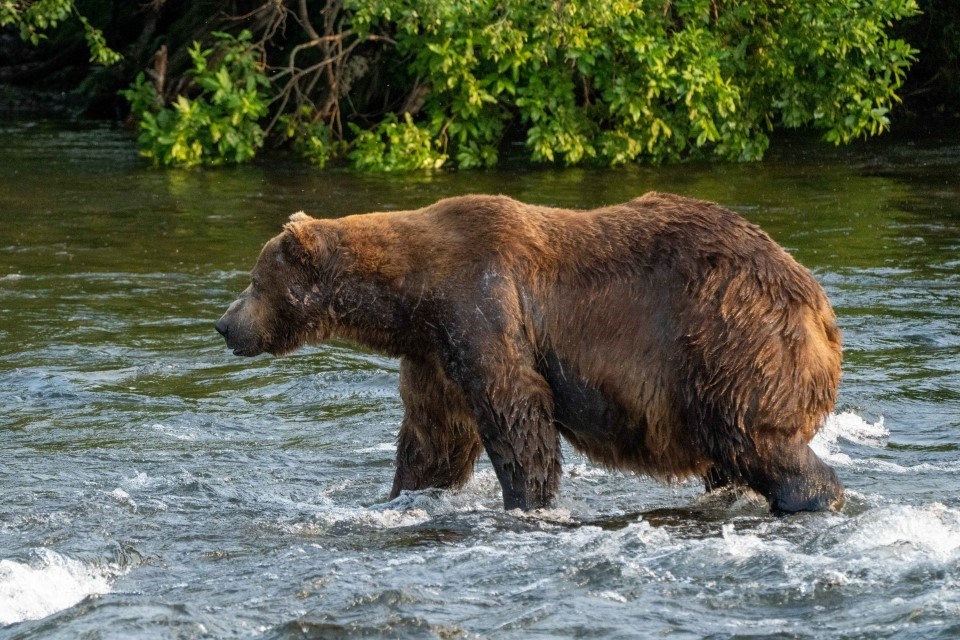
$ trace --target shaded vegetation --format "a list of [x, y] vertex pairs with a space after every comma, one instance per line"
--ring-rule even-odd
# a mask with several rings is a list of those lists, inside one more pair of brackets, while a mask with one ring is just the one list
[[915, 0], [657, 0], [650, 2], [563, 0], [275, 0], [229, 2], [156, 0], [145, 4], [64, 0], [0, 1], [0, 60], [0, 83], [75, 92], [89, 115], [133, 116], [142, 153], [160, 165], [217, 164], [250, 160], [266, 146], [288, 146], [318, 167], [341, 162], [365, 171], [494, 166], [506, 149], [522, 148], [532, 162], [613, 165], [637, 161], [663, 162], [698, 157], [746, 160], [761, 159], [776, 128], [812, 127], [837, 144], [886, 130], [903, 90], [911, 108], [939, 111], [957, 97], [960, 11], [950, 0], [921, 0], [919, 15]]

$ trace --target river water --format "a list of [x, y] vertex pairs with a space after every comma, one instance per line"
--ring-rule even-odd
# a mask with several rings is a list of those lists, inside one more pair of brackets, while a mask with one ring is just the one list
[[[613, 171], [505, 169], [489, 172], [383, 177], [326, 172], [278, 162], [211, 171], [157, 171], [143, 165], [124, 132], [100, 125], [2, 123], [0, 135], [0, 638], [576, 638], [957, 638], [960, 628], [960, 133], [894, 138], [840, 150], [798, 140], [783, 140], [764, 164], [631, 168]], [[215, 320], [240, 289], [260, 247], [296, 209], [321, 216], [422, 206], [442, 197], [469, 192], [504, 193], [530, 202], [583, 208], [623, 201], [654, 188], [718, 201], [761, 225], [817, 275], [834, 302], [845, 339], [845, 369], [838, 408], [814, 443], [849, 488], [844, 512], [775, 518], [750, 494], [704, 498], [699, 483], [664, 486], [645, 478], [604, 471], [568, 450], [557, 508], [534, 517], [502, 512], [498, 484], [485, 460], [472, 483], [459, 493], [421, 492], [386, 502], [393, 471], [394, 437], [403, 411], [397, 394], [398, 362], [342, 344], [314, 347], [285, 358], [235, 359], [212, 328]]]

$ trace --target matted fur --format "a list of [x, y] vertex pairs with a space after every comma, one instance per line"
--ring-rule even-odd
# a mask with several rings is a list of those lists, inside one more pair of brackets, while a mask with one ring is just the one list
[[561, 465], [559, 433], [590, 458], [612, 468], [633, 470], [669, 480], [698, 475], [712, 488], [730, 482], [747, 484], [768, 497], [774, 509], [785, 511], [839, 507], [844, 492], [835, 475], [806, 446], [835, 403], [840, 373], [841, 339], [830, 304], [812, 275], [756, 226], [716, 204], [665, 194], [649, 193], [628, 203], [587, 211], [530, 206], [502, 196], [467, 196], [447, 199], [420, 210], [367, 214], [326, 221], [295, 213], [281, 235], [267, 243], [253, 271], [254, 282], [217, 324], [237, 354], [287, 353], [303, 344], [337, 336], [400, 357], [405, 416], [398, 436], [397, 472], [392, 492], [436, 486], [457, 488], [468, 480], [482, 445], [494, 463], [507, 507], [533, 508], [549, 504], [558, 490]]

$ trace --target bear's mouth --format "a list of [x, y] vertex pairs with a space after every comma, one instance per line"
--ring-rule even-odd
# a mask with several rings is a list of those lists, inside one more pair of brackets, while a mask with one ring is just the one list
[[245, 344], [239, 341], [235, 342], [231, 340], [227, 340], [227, 348], [231, 350], [234, 356], [251, 357], [258, 355], [265, 351], [258, 345]]

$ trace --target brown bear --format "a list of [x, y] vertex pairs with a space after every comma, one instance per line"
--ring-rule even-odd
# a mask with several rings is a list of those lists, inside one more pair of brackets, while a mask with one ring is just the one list
[[400, 393], [405, 413], [398, 435], [397, 468], [391, 494], [431, 487], [458, 488], [468, 481], [481, 450], [486, 450], [502, 488], [505, 508], [546, 508], [557, 494], [561, 470], [560, 435], [592, 460], [612, 469], [632, 470], [666, 480], [700, 476], [709, 491], [728, 484], [746, 485], [766, 497], [775, 513], [839, 508], [843, 505], [843, 488], [836, 475], [807, 445], [835, 403], [840, 375], [841, 341], [830, 302], [816, 280], [761, 229], [717, 204], [668, 194], [650, 193], [624, 204], [583, 211], [528, 205], [503, 196], [475, 195], [446, 199], [422, 209], [315, 220], [300, 212], [263, 249], [252, 272], [252, 282], [215, 325], [236, 355], [280, 354], [336, 336], [400, 358]]

